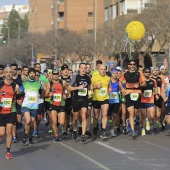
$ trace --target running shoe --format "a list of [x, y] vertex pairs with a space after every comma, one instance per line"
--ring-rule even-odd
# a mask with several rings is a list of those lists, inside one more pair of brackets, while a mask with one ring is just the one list
[[146, 136], [146, 132], [145, 129], [142, 129], [141, 136]]
[[87, 130], [86, 133], [87, 136], [92, 137], [93, 136], [91, 132], [89, 131], [91, 130]]
[[128, 132], [126, 126], [123, 126], [122, 134], [123, 132], [123, 134], [127, 134]]
[[130, 122], [128, 118], [126, 121], [126, 123], [127, 131], [130, 132], [131, 130]]
[[158, 120], [157, 123], [158, 128], [162, 128], [162, 125]]
[[100, 136], [103, 140], [107, 140], [107, 137], [105, 131], [102, 131], [102, 134]]
[[18, 138], [14, 137], [13, 136], [12, 143], [17, 143], [17, 139]]
[[116, 137], [116, 133], [115, 135], [113, 128], [111, 131], [111, 135], [112, 137]]
[[27, 136], [26, 135], [24, 139], [23, 137], [23, 140], [20, 142], [25, 146], [29, 144], [29, 137]]
[[150, 123], [148, 119], [146, 117], [146, 130], [149, 131], [150, 129]]
[[49, 132], [47, 133], [53, 133], [52, 129], [51, 129], [47, 131]]
[[6, 152], [6, 159], [12, 159], [13, 158], [10, 152]]
[[82, 142], [86, 142], [85, 135], [81, 135], [81, 140]]
[[29, 145], [33, 145], [34, 143], [32, 137], [29, 137]]
[[117, 129], [117, 133], [118, 132], [122, 131], [120, 129], [120, 125], [118, 125], [116, 129]]
[[66, 138], [64, 139], [68, 138], [67, 132], [64, 132], [63, 134], [63, 138]]
[[112, 124], [112, 119], [109, 119], [108, 122], [110, 124]]
[[73, 131], [73, 132], [72, 136], [74, 140], [77, 140], [77, 131]]
[[33, 137], [37, 137], [37, 130], [34, 130], [32, 136]]
[[131, 135], [132, 139], [136, 139], [137, 137], [137, 133], [135, 133]]
[[93, 128], [93, 135], [95, 139], [98, 137], [98, 132], [97, 128]]
[[57, 137], [54, 139], [54, 143], [58, 143], [59, 141], [59, 137]]
[[162, 125], [165, 126], [166, 126], [166, 115], [162, 122]]

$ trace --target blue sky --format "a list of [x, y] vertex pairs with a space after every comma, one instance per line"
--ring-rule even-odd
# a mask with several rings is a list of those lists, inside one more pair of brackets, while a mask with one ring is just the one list
[[0, 7], [4, 5], [14, 4], [19, 5], [23, 5], [28, 4], [28, 1], [30, 0], [0, 0]]

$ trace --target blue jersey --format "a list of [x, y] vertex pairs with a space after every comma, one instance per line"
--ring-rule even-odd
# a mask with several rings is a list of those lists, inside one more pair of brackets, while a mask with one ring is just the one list
[[169, 86], [166, 92], [166, 97], [168, 97], [168, 99], [166, 105], [169, 106], [170, 106], [170, 86]]
[[119, 81], [117, 81], [114, 83], [110, 82], [111, 90], [112, 88], [112, 93], [109, 94], [109, 102], [110, 104], [115, 103], [119, 103], [120, 102], [119, 97]]

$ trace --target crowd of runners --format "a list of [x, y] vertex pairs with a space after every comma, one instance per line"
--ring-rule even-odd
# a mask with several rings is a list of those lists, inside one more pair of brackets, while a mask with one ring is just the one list
[[[167, 66], [147, 68], [141, 66], [137, 66], [134, 60], [129, 60], [128, 69], [124, 70], [120, 67], [116, 67], [112, 61], [107, 66], [103, 64], [101, 60], [96, 61], [96, 70], [92, 72], [90, 63], [80, 63], [78, 71], [74, 72], [65, 64], [61, 66], [61, 70], [54, 69], [50, 74], [48, 70], [41, 71], [41, 65], [37, 62], [32, 69], [24, 65], [22, 69], [19, 69], [17, 64], [12, 64], [7, 67], [0, 65], [0, 139], [6, 134], [6, 158], [11, 160], [12, 156], [10, 149], [12, 143], [17, 143], [17, 131], [24, 125], [24, 135], [21, 143], [24, 145], [34, 145], [33, 138], [38, 136], [38, 131], [41, 120], [45, 119], [50, 132], [54, 134], [54, 142], [59, 142], [58, 126], [62, 127], [62, 138], [68, 138], [68, 133], [72, 132], [72, 137], [75, 141], [81, 134], [81, 141], [86, 142], [87, 138], [97, 139], [99, 137], [106, 141], [110, 137], [116, 137], [117, 133], [127, 134], [131, 132], [131, 138], [134, 139], [138, 136], [135, 130], [137, 124], [141, 130], [141, 136], [145, 136], [148, 130], [154, 134], [165, 129], [166, 124], [170, 124], [170, 88], [169, 79], [167, 75]], [[106, 132], [107, 124], [111, 124], [110, 136]]]

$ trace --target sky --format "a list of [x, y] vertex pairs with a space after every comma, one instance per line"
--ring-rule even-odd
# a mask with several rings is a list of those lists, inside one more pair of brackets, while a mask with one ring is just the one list
[[0, 7], [4, 5], [14, 4], [19, 5], [28, 5], [28, 1], [30, 0], [0, 0]]

